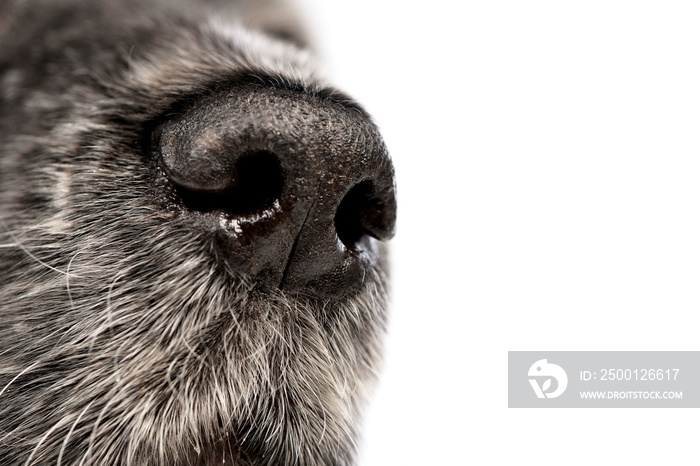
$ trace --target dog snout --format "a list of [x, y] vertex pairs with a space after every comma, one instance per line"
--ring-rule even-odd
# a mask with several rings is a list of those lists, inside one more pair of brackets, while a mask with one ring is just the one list
[[221, 255], [239, 271], [251, 277], [257, 284], [289, 291], [309, 292], [322, 296], [342, 296], [358, 288], [369, 268], [376, 268], [377, 242], [393, 237], [396, 215], [396, 203], [393, 167], [384, 144], [375, 126], [361, 108], [332, 92], [315, 94], [294, 90], [250, 85], [218, 92], [196, 99], [159, 127], [157, 142], [159, 160], [184, 215], [193, 218], [193, 223], [206, 230]]

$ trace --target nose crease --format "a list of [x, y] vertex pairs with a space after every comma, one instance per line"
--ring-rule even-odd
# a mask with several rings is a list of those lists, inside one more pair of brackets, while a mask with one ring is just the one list
[[299, 240], [310, 215], [317, 201], [315, 201], [308, 210], [303, 222], [296, 235], [294, 242], [291, 247], [284, 268], [281, 279], [279, 285], [279, 289], [283, 291], [285, 282], [286, 282], [290, 267], [299, 242]]

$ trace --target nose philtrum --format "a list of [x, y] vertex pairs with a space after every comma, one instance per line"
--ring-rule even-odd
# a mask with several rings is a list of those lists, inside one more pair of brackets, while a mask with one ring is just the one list
[[361, 285], [363, 275], [377, 258], [375, 241], [393, 237], [396, 212], [393, 167], [377, 129], [363, 111], [349, 102], [283, 89], [255, 86], [243, 86], [198, 100], [161, 127], [157, 143], [162, 166], [175, 188], [186, 215], [193, 215], [202, 227], [214, 230], [218, 245], [236, 268], [264, 285], [325, 295], [341, 295]]

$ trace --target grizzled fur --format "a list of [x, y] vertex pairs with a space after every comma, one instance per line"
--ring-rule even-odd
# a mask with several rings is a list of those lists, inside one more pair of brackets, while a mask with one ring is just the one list
[[365, 276], [361, 290], [348, 298], [333, 300], [276, 291], [260, 291], [248, 278], [218, 259], [212, 245], [177, 211], [164, 209], [154, 186], [148, 133], [181, 102], [231, 82], [254, 82], [340, 102], [346, 99], [323, 82], [303, 48], [305, 40], [294, 23], [282, 24], [272, 2], [208, 2], [113, 0], [94, 1], [0, 0], [0, 321], [0, 465], [48, 465], [327, 464], [350, 464], [355, 454], [358, 413], [372, 377], [385, 324], [386, 279], [383, 246], [376, 266]]

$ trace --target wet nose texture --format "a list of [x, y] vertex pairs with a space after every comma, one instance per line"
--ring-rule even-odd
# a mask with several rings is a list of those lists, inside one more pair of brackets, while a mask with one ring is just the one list
[[194, 99], [156, 130], [155, 146], [158, 162], [166, 175], [170, 192], [167, 196], [192, 223], [212, 239], [219, 257], [261, 286], [328, 297], [341, 297], [360, 289], [364, 275], [378, 262], [377, 241], [393, 237], [396, 213], [393, 167], [381, 137], [367, 115], [356, 105], [331, 93], [314, 95], [294, 90], [252, 85], [244, 85]]

